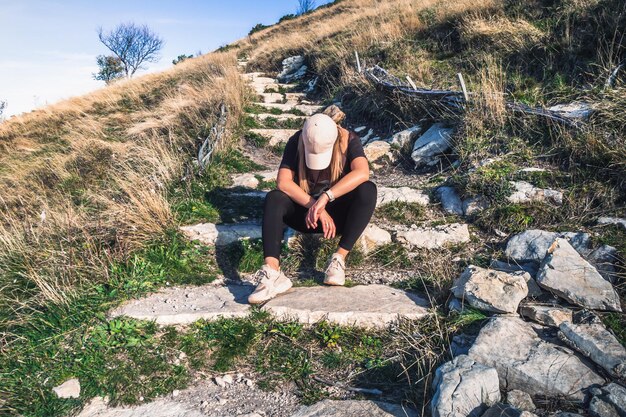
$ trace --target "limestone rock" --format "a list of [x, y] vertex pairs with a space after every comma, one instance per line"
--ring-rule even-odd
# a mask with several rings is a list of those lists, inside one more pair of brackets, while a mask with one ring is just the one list
[[456, 224], [445, 225], [427, 228], [413, 228], [407, 231], [401, 231], [397, 233], [397, 239], [401, 242], [412, 247], [428, 249], [439, 249], [449, 245], [464, 243], [469, 242], [470, 238], [469, 229], [467, 224]]
[[451, 342], [450, 346], [450, 350], [453, 356], [454, 357], [462, 355], [468, 355], [469, 349], [473, 346], [476, 336], [464, 334], [459, 334], [454, 336]]
[[620, 259], [619, 253], [616, 248], [608, 245], [603, 245], [597, 248], [586, 257], [589, 262], [593, 264], [601, 275], [608, 281], [614, 284], [618, 279], [618, 269], [616, 265]]
[[408, 148], [422, 130], [421, 125], [417, 125], [402, 131], [396, 133], [386, 140], [389, 144], [400, 149]]
[[415, 294], [382, 285], [369, 285], [350, 287], [298, 287], [269, 301], [262, 308], [280, 318], [296, 318], [300, 323], [311, 324], [323, 320], [342, 325], [353, 325], [367, 327], [384, 327], [402, 317], [410, 319], [418, 319], [431, 314], [428, 301]]
[[618, 225], [626, 229], [626, 219], [613, 217], [601, 217], [597, 219], [597, 224], [602, 225]]
[[507, 393], [507, 403], [512, 406], [522, 411], [534, 412], [536, 408], [532, 398], [529, 394], [523, 391], [517, 390], [512, 390]]
[[393, 156], [391, 152], [391, 148], [390, 144], [384, 141], [377, 140], [369, 143], [364, 147], [364, 151], [366, 156], [369, 162], [375, 162], [382, 158], [386, 156], [389, 160], [393, 161]]
[[281, 103], [284, 101], [285, 97], [280, 93], [274, 92], [270, 92], [268, 93], [261, 93], [260, 96], [263, 100], [263, 102], [268, 103]]
[[254, 189], [258, 187], [260, 183], [258, 176], [264, 181], [271, 181], [276, 179], [278, 173], [276, 169], [275, 171], [271, 171], [254, 173], [247, 173], [235, 175], [233, 178], [233, 182], [232, 187], [239, 187], [250, 188]]
[[463, 204], [455, 189], [452, 187], [445, 186], [437, 188], [436, 193], [437, 196], [442, 205], [443, 209], [449, 214], [464, 215]]
[[129, 407], [123, 407], [109, 408], [101, 397], [95, 397], [80, 413], [77, 417], [202, 417], [205, 415], [198, 410], [193, 409], [188, 405], [170, 399], [160, 398], [150, 403]]
[[254, 103], [257, 105], [265, 108], [269, 110], [273, 109], [277, 109], [283, 111], [281, 112], [287, 113], [293, 109], [298, 110], [305, 114], [307, 116], [314, 114], [322, 110], [324, 106], [303, 104], [295, 105], [287, 103], [283, 104], [279, 103]]
[[563, 238], [568, 239], [571, 245], [579, 252], [583, 254], [589, 252], [590, 236], [586, 233], [575, 233], [571, 232], [561, 233], [551, 232], [535, 229], [530, 229], [516, 235], [509, 239], [505, 252], [505, 254], [508, 258], [520, 263], [534, 262], [539, 263], [545, 258], [548, 250], [556, 238]]
[[258, 187], [259, 181], [254, 174], [248, 173], [240, 174], [233, 177], [233, 182], [232, 187], [239, 187], [250, 188], [254, 189]]
[[540, 297], [543, 293], [543, 292], [534, 279], [538, 271], [537, 267], [532, 263], [516, 264], [518, 263], [509, 263], [496, 260], [492, 260], [489, 266], [490, 269], [506, 272], [518, 272], [523, 271], [529, 274], [524, 276], [529, 279], [527, 281], [528, 293], [528, 297]]
[[535, 305], [525, 305], [520, 307], [520, 315], [535, 322], [546, 326], [559, 327], [564, 321], [572, 321], [573, 311], [567, 308], [557, 306]]
[[152, 320], [161, 325], [189, 324], [201, 319], [210, 320], [220, 317], [230, 318], [235, 317], [242, 317], [248, 314], [250, 307], [247, 301], [247, 296], [255, 289], [249, 285], [216, 286], [209, 284], [201, 287], [177, 287], [167, 288], [143, 298], [128, 301], [109, 313], [110, 317], [124, 316], [142, 320]]
[[516, 203], [543, 202], [549, 202], [556, 205], [562, 205], [563, 196], [562, 192], [550, 189], [546, 189], [538, 188], [527, 182], [523, 181], [518, 181], [510, 183], [515, 191], [508, 198], [509, 202]]
[[465, 355], [461, 355], [437, 368], [433, 384], [435, 390], [431, 404], [431, 413], [433, 417], [479, 417], [491, 405], [499, 401], [500, 397], [498, 374], [496, 369], [482, 365]]
[[463, 201], [463, 205], [462, 207], [464, 215], [471, 216], [476, 214], [490, 207], [489, 201], [483, 196], [477, 196], [475, 197], [469, 198]]
[[385, 230], [375, 225], [370, 223], [366, 228], [361, 236], [357, 242], [356, 246], [361, 249], [364, 254], [367, 254], [376, 248], [383, 245], [388, 244], [392, 242], [391, 234]]
[[554, 111], [567, 118], [574, 119], [583, 120], [587, 120], [595, 111], [589, 103], [581, 102], [573, 102], [571, 103], [563, 104], [559, 104], [549, 107], [548, 110]]
[[415, 411], [405, 408], [399, 405], [379, 402], [359, 400], [331, 400], [327, 399], [310, 406], [304, 406], [290, 417], [319, 417], [323, 416], [342, 417], [362, 417], [366, 416], [371, 417], [417, 417], [418, 415]]
[[66, 381], [60, 385], [53, 388], [52, 389], [59, 398], [79, 398], [81, 390], [79, 379], [73, 378]]
[[481, 268], [470, 264], [452, 286], [452, 291], [455, 296], [466, 301], [475, 308], [489, 312], [500, 313], [512, 313], [516, 312], [520, 302], [526, 297], [528, 293], [527, 280], [531, 279], [529, 275], [525, 272], [517, 272], [511, 273]]
[[208, 245], [223, 246], [228, 245], [242, 239], [259, 239], [262, 237], [260, 224], [222, 224], [205, 223], [189, 226], [184, 226], [179, 229], [190, 239]]
[[558, 295], [573, 304], [592, 309], [603, 310], [621, 311], [619, 297], [611, 284], [604, 279], [591, 264], [584, 260], [576, 250], [565, 239], [557, 238], [548, 250], [548, 254], [542, 263], [537, 276], [537, 283], [542, 287]]
[[501, 388], [505, 390], [517, 389], [526, 392], [532, 396], [549, 397], [563, 397], [573, 401], [583, 402], [585, 398], [584, 390], [592, 386], [604, 384], [604, 379], [595, 372], [592, 366], [583, 358], [563, 345], [549, 328], [526, 322], [517, 317], [493, 317], [481, 330], [474, 344], [470, 349], [468, 356], [480, 363], [497, 368]]
[[377, 198], [377, 207], [379, 207], [389, 203], [396, 202], [415, 203], [423, 205], [427, 205], [431, 202], [429, 196], [420, 190], [407, 187], [400, 187], [396, 188], [388, 187], [378, 187]]
[[444, 125], [440, 123], [436, 123], [419, 138], [415, 141], [411, 156], [417, 167], [434, 165], [438, 163], [440, 159], [440, 155], [450, 149], [451, 144], [450, 142], [453, 129], [445, 128]]
[[510, 405], [503, 404], [501, 403], [497, 403], [490, 407], [481, 417], [537, 417], [535, 413], [520, 410]]
[[588, 324], [574, 324], [568, 320], [559, 325], [559, 336], [569, 345], [586, 356], [606, 370], [610, 374], [626, 383], [626, 350], [620, 343], [613, 334], [606, 329], [603, 324], [599, 322]]
[[621, 417], [626, 416], [626, 388], [615, 383], [611, 383], [606, 386], [598, 390], [599, 392], [592, 399], [590, 403], [590, 414], [595, 417]]
[[302, 78], [306, 75], [307, 69], [305, 64], [305, 60], [303, 56], [297, 55], [299, 56], [294, 56], [284, 59], [282, 63], [283, 69], [281, 73], [277, 77], [278, 81], [282, 83], [289, 83]]

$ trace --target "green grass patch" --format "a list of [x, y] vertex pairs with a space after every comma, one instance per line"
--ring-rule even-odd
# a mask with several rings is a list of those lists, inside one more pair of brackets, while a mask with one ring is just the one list
[[244, 139], [245, 137], [246, 142], [258, 148], [266, 147], [269, 143], [270, 139], [260, 134], [253, 132], [250, 131], [245, 134]]
[[376, 248], [372, 254], [368, 255], [368, 258], [373, 259], [376, 264], [383, 268], [394, 268], [407, 269], [411, 267], [411, 261], [407, 250], [404, 246], [397, 242], [393, 242], [382, 246], [378, 248]]
[[425, 218], [425, 207], [416, 203], [396, 202], [392, 202], [376, 209], [376, 216], [390, 222], [407, 225], [416, 224], [424, 220]]

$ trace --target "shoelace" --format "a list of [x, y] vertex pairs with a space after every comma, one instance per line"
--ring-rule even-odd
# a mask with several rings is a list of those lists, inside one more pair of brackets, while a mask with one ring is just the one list
[[269, 279], [269, 277], [268, 272], [264, 269], [259, 269], [259, 270], [249, 277], [248, 281], [249, 281], [255, 285], [257, 285], [265, 278]]
[[341, 261], [336, 257], [331, 258], [331, 259], [327, 269], [329, 270], [334, 269], [340, 271], [344, 268], [343, 267]]

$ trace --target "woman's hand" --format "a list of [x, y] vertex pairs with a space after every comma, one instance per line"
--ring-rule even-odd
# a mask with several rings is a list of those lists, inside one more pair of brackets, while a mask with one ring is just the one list
[[306, 220], [306, 224], [308, 229], [313, 229], [317, 228], [317, 223], [319, 219], [322, 212], [325, 211], [325, 207], [329, 200], [328, 196], [324, 192], [317, 200], [309, 209], [307, 213]]
[[323, 210], [320, 215], [319, 220], [322, 224], [323, 232], [325, 238], [330, 239], [334, 238], [336, 234], [336, 227], [334, 221], [327, 211]]

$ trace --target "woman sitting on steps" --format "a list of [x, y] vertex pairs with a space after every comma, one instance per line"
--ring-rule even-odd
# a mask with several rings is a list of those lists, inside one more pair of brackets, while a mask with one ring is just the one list
[[341, 234], [338, 249], [329, 260], [325, 275], [324, 283], [328, 285], [345, 285], [345, 258], [368, 224], [375, 208], [377, 197], [376, 185], [369, 180], [369, 167], [359, 136], [337, 125], [332, 118], [324, 114], [317, 114], [307, 119], [302, 129], [289, 139], [284, 151], [277, 179], [277, 189], [268, 193], [265, 199], [262, 232], [264, 259], [264, 266], [253, 275], [252, 279], [259, 284], [247, 300], [252, 304], [263, 303], [290, 289], [293, 283], [280, 271], [279, 259], [284, 228], [288, 226], [302, 233], [322, 233], [327, 240]]

